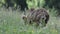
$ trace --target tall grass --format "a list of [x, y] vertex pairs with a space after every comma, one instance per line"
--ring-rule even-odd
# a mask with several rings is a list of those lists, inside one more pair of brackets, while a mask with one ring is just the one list
[[60, 34], [60, 17], [58, 20], [57, 17], [53, 16], [51, 14], [52, 13], [54, 15], [51, 11], [51, 13], [49, 11], [50, 15], [51, 15], [48, 23], [46, 27], [43, 27], [43, 28], [39, 26], [40, 27], [36, 27], [31, 25], [26, 24], [28, 25], [25, 25], [24, 22], [21, 17], [22, 15], [22, 13], [16, 10], [17, 11], [12, 11], [10, 8], [9, 10], [7, 9], [1, 8], [0, 11], [0, 34]]
[[[36, 27], [32, 25], [29, 25], [28, 24], [26, 25], [24, 23], [23, 19], [22, 19], [22, 15], [23, 13], [21, 12], [18, 9], [17, 10], [12, 10], [12, 9], [10, 9], [9, 10], [4, 8], [0, 8], [0, 34], [60, 34], [60, 18], [58, 18], [54, 16], [56, 15], [56, 10], [54, 8], [52, 9], [47, 8], [50, 16], [49, 22], [47, 24], [46, 27], [43, 27], [43, 28], [39, 26], [39, 27]], [[37, 0], [35, 0], [35, 3], [29, 1], [29, 2], [27, 2], [29, 4], [28, 6], [29, 6], [30, 9], [32, 7], [36, 8], [37, 7]], [[40, 5], [42, 7], [44, 5], [44, 1], [42, 0], [40, 2], [42, 3]], [[34, 0], [33, 0], [34, 1]]]

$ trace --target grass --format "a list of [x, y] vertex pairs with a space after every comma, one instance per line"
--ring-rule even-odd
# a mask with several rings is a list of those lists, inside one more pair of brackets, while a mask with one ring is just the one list
[[14, 11], [10, 10], [9, 11], [6, 9], [1, 8], [0, 11], [0, 34], [60, 34], [60, 18], [54, 17], [55, 16], [50, 16], [50, 19], [46, 27], [41, 28], [40, 26], [36, 28], [35, 26], [29, 25], [24, 25], [24, 23], [21, 17], [22, 15], [22, 13], [17, 11], [18, 10]]

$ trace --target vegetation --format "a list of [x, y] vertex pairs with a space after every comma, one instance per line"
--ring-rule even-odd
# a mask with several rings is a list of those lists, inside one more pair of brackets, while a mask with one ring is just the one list
[[[2, 7], [2, 8], [0, 7], [0, 34], [60, 34], [60, 17], [57, 16], [57, 10], [55, 8], [50, 8], [46, 6], [45, 8], [47, 9], [50, 16], [49, 22], [47, 23], [46, 27], [44, 27], [43, 28], [39, 26], [38, 27], [36, 27], [34, 25], [28, 25], [28, 24], [26, 25], [24, 24], [24, 21], [22, 20], [22, 15], [24, 14], [19, 9], [13, 10], [10, 7], [9, 9], [6, 9], [5, 7]], [[40, 4], [39, 5], [37, 0], [32, 0], [31, 2], [30, 0], [27, 0], [28, 6], [29, 7], [29, 10], [31, 7], [36, 8], [36, 9], [40, 7], [43, 7], [45, 3], [45, 1], [44, 0], [40, 0], [40, 2], [39, 2]], [[5, 5], [5, 0], [0, 0], [0, 6]], [[14, 8], [16, 6], [16, 3], [14, 3]], [[38, 6], [40, 6], [38, 7]], [[56, 16], [57, 16], [57, 17]]]
[[[21, 17], [22, 17], [22, 13], [21, 12], [18, 12], [18, 10], [15, 11], [12, 11], [11, 9], [9, 9], [10, 11], [8, 11], [7, 9], [2, 8], [0, 9], [0, 34], [60, 34], [60, 18], [58, 18], [53, 16], [54, 14], [52, 12], [49, 13], [50, 14], [50, 19], [46, 27], [43, 27], [43, 28], [39, 26], [39, 27], [35, 27], [34, 25], [29, 25], [27, 24], [27, 25], [24, 24], [24, 22]], [[3, 9], [4, 9], [4, 10]], [[53, 14], [53, 15], [52, 14]]]

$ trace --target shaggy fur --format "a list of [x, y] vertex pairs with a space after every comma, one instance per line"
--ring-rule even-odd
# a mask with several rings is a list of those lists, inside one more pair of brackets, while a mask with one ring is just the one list
[[34, 10], [36, 9], [31, 9], [29, 10], [29, 14], [27, 16], [23, 16], [24, 21], [30, 23], [28, 24], [32, 24], [34, 22], [37, 24], [35, 25], [39, 25], [39, 23], [44, 24], [45, 27], [49, 19], [49, 14], [48, 14], [46, 9], [42, 8], [39, 9], [38, 9]]

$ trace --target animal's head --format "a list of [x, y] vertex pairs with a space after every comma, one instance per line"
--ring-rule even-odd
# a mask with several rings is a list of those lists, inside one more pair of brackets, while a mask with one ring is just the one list
[[22, 18], [24, 21], [27, 20], [27, 16], [26, 15], [22, 15]]

